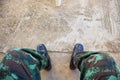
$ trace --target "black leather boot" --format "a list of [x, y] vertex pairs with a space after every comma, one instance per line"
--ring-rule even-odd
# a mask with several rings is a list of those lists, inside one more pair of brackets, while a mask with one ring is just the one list
[[70, 68], [71, 70], [75, 70], [76, 68], [76, 67], [74, 63], [74, 59], [76, 55], [80, 52], [83, 52], [84, 49], [82, 44], [78, 43], [74, 46], [74, 47], [71, 58], [70, 64]]
[[44, 44], [41, 44], [37, 46], [37, 50], [43, 52], [44, 52], [47, 57], [48, 58], [46, 67], [44, 69], [48, 71], [51, 70], [52, 67], [51, 62], [50, 55], [49, 57], [47, 49]]

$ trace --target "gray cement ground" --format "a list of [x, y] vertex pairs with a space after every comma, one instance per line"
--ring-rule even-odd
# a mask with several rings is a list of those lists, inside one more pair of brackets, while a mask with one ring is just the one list
[[80, 42], [84, 44], [86, 50], [90, 50], [97, 51], [95, 50], [106, 51], [110, 51], [119, 52], [120, 50], [119, 48], [120, 46], [120, 1], [118, 0], [91, 0], [93, 1], [87, 0], [63, 0], [61, 7], [55, 7], [54, 5], [54, 1], [52, 0], [47, 0], [49, 1], [43, 0], [44, 1], [38, 0], [0, 0], [0, 33], [1, 31], [0, 38], [0, 43], [1, 48], [8, 47], [26, 47], [35, 48], [37, 44], [43, 43], [47, 45], [49, 50], [58, 51], [71, 51], [72, 48], [74, 44]]
[[[54, 59], [53, 64], [54, 66], [52, 71], [48, 73], [43, 71], [42, 78], [45, 80], [49, 78], [49, 80], [68, 80], [66, 79], [73, 80], [79, 80], [78, 76], [79, 76], [78, 72], [72, 72], [68, 69], [68, 65], [70, 57], [69, 51], [70, 52], [71, 52], [75, 43], [79, 43], [80, 42], [85, 46], [85, 50], [90, 51], [105, 51], [114, 52], [114, 54], [113, 54], [116, 58], [118, 63], [120, 64], [119, 60], [120, 52], [120, 4], [120, 0], [67, 0], [62, 0], [62, 4], [59, 8], [54, 5], [55, 4], [54, 0], [0, 0], [0, 50], [4, 52], [8, 49], [10, 48], [17, 47], [21, 47], [36, 48], [37, 45], [43, 43], [47, 46], [48, 50], [54, 52], [54, 53], [50, 53], [51, 57]], [[56, 65], [59, 60], [60, 64]], [[56, 54], [54, 51], [58, 51]], [[65, 59], [65, 61], [62, 60]], [[67, 53], [64, 52], [69, 52]], [[57, 67], [60, 66], [59, 68]]]

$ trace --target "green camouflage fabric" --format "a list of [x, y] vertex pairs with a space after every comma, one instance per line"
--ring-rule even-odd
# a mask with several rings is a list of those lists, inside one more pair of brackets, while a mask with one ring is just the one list
[[[39, 71], [43, 69], [44, 69], [47, 64], [47, 60], [48, 58], [46, 54], [45, 56], [45, 53], [37, 51], [32, 49], [20, 48], [14, 48], [16, 49], [9, 50], [6, 54], [4, 58], [0, 64], [0, 80], [41, 80], [40, 73]], [[74, 59], [74, 63], [78, 68], [81, 72], [81, 75], [80, 80], [120, 80], [120, 71], [117, 64], [116, 65], [115, 61], [112, 56], [106, 53], [96, 52], [81, 52], [76, 55]]]
[[0, 80], [41, 80], [40, 73], [39, 71], [43, 69], [44, 69], [47, 64], [47, 59], [48, 59], [44, 52], [40, 52], [36, 50], [24, 48], [16, 48], [8, 51], [0, 64]]
[[76, 55], [74, 59], [74, 63], [79, 70], [80, 70], [81, 74], [80, 80], [120, 80], [120, 68], [119, 70], [118, 66], [113, 58], [110, 54], [102, 52], [91, 52], [87, 51], [85, 52], [81, 52]]

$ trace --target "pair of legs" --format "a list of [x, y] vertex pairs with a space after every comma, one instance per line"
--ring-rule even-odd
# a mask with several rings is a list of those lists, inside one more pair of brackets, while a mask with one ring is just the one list
[[[41, 79], [40, 74], [40, 70], [44, 69], [48, 71], [52, 69], [50, 58], [47, 51], [46, 47], [43, 45], [41, 45], [37, 47], [37, 50], [21, 48], [16, 48], [8, 51], [7, 53], [0, 64], [0, 80], [39, 80]], [[78, 68], [81, 73], [80, 78], [80, 80], [120, 80], [120, 71], [117, 64], [116, 63], [113, 58], [113, 57], [106, 53], [96, 52], [83, 51], [83, 46], [80, 44], [76, 44], [73, 50], [72, 57], [71, 55], [70, 69], [73, 70]]]

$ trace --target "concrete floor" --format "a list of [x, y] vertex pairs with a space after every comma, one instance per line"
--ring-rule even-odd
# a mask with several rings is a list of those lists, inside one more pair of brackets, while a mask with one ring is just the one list
[[47, 47], [48, 45], [48, 49], [54, 51], [71, 51], [72, 48], [74, 44], [80, 42], [84, 44], [86, 50], [90, 50], [97, 51], [95, 50], [106, 51], [111, 51], [118, 52], [120, 51], [119, 46], [120, 48], [120, 1], [118, 0], [91, 0], [93, 1], [87, 0], [63, 0], [62, 3], [61, 7], [55, 7], [54, 5], [54, 1], [52, 0], [47, 0], [49, 1], [43, 0], [19, 0], [21, 1], [15, 0], [0, 0], [0, 33], [1, 31], [0, 38], [0, 43], [1, 48], [8, 47], [26, 47], [35, 48], [38, 44], [42, 43], [46, 44]]
[[[90, 51], [106, 51], [113, 52], [117, 60], [117, 63], [120, 63], [119, 61], [120, 45], [120, 0], [68, 0], [64, 0], [62, 1], [62, 5], [60, 7], [56, 7], [55, 4], [54, 0], [0, 0], [0, 50], [4, 52], [8, 49], [10, 48], [17, 47], [21, 47], [36, 48], [37, 45], [43, 43], [46, 45], [49, 51], [53, 51], [53, 53], [50, 53], [51, 57], [56, 61], [53, 61], [54, 65], [53, 69], [52, 71], [48, 73], [43, 71], [42, 73], [43, 79], [41, 80], [45, 80], [49, 78], [49, 80], [65, 80], [69, 78], [69, 80], [78, 80], [79, 72], [71, 72], [68, 67], [70, 55], [69, 52], [71, 52], [73, 48], [74, 44], [81, 42], [85, 47], [85, 50]], [[59, 60], [61, 64], [60, 64], [56, 65]], [[62, 64], [64, 64], [63, 66], [59, 67]], [[64, 57], [65, 61], [63, 61], [62, 57], [63, 59]], [[53, 75], [56, 74], [55, 76]]]

